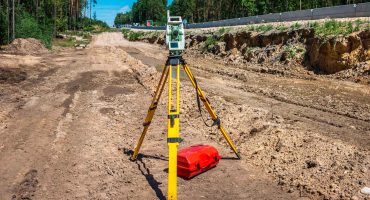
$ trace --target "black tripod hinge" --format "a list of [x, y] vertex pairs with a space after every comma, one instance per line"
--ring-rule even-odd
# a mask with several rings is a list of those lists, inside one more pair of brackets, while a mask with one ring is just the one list
[[180, 143], [184, 140], [183, 139], [178, 137], [179, 138], [167, 138], [167, 143]]
[[217, 116], [217, 118], [213, 120], [213, 122], [212, 126], [213, 126], [217, 125], [219, 129], [221, 125], [221, 121]]
[[170, 119], [170, 123], [171, 127], [173, 127], [175, 122], [175, 120], [174, 122], [175, 118], [179, 118], [179, 114], [170, 114], [169, 116], [168, 114], [168, 119]]

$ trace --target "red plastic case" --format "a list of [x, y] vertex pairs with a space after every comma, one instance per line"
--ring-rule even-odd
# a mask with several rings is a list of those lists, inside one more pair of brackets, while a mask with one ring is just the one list
[[178, 151], [177, 162], [177, 173], [179, 177], [186, 179], [190, 179], [197, 175], [206, 171], [214, 167], [218, 164], [221, 157], [218, 152], [214, 147], [207, 145], [195, 145]]

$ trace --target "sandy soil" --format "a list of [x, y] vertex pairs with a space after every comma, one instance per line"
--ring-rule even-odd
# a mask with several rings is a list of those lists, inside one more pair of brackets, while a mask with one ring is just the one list
[[[162, 100], [142, 149], [139, 161], [131, 163], [129, 156], [142, 130], [142, 124], [158, 78], [160, 66], [166, 59], [166, 50], [154, 45], [143, 43], [132, 43], [124, 40], [120, 33], [104, 33], [93, 37], [93, 42], [84, 50], [64, 50], [35, 57], [0, 54], [0, 69], [13, 77], [0, 79], [0, 199], [165, 199], [167, 186], [166, 97]], [[370, 86], [324, 78], [306, 79], [290, 78], [244, 70], [240, 67], [226, 66], [206, 57], [185, 55], [205, 92], [219, 114], [231, 136], [241, 151], [244, 160], [237, 160], [215, 128], [205, 127], [196, 108], [195, 91], [184, 77], [182, 84], [182, 136], [185, 140], [180, 148], [194, 144], [203, 143], [215, 145], [224, 158], [217, 167], [189, 181], [179, 179], [179, 199], [369, 199], [370, 197], [359, 193], [360, 188], [370, 185], [370, 121]]]

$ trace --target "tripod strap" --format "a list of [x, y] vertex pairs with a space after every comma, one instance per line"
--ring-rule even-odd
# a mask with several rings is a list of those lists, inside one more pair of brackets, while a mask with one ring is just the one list
[[200, 101], [200, 97], [198, 93], [198, 84], [194, 76], [192, 77], [194, 81], [196, 88], [195, 86], [196, 92], [196, 96], [197, 104], [200, 115], [201, 118], [204, 123], [207, 127], [211, 127], [215, 125], [216, 124], [210, 124], [212, 125], [207, 124], [205, 119], [203, 118], [201, 106]]

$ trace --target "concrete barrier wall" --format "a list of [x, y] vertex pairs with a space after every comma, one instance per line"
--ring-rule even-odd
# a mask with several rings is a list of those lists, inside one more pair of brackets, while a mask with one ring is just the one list
[[[253, 16], [223, 20], [200, 23], [188, 24], [185, 28], [191, 29], [202, 28], [206, 28], [228, 26], [232, 26], [252, 24], [271, 22], [283, 22], [287, 21], [308, 20], [312, 20], [328, 18], [336, 18], [359, 17], [370, 17], [370, 3], [363, 3], [359, 4], [354, 4], [338, 6], [328, 7], [313, 9], [294, 11], [288, 12], [267, 14], [263, 15]], [[134, 29], [157, 30], [165, 30], [165, 26], [159, 26], [155, 27], [130, 27]]]

